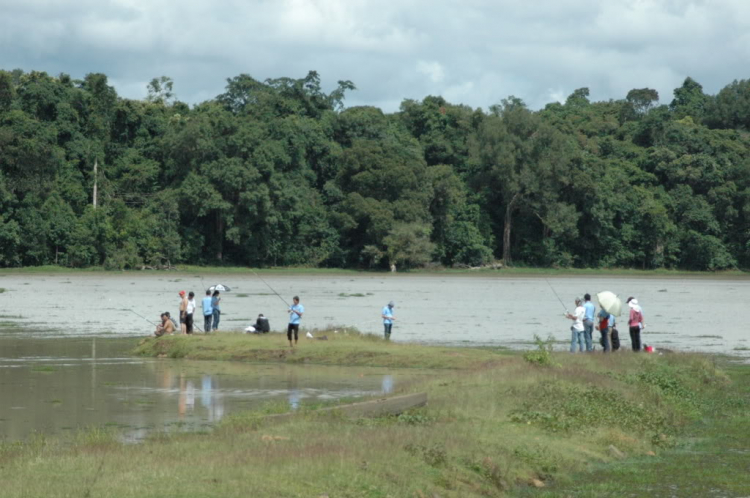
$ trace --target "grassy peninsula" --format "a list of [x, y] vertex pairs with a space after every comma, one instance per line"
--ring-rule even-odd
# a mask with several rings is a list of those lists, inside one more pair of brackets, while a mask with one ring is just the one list
[[164, 358], [212, 359], [428, 368], [434, 373], [403, 387], [401, 393], [427, 392], [429, 405], [397, 416], [352, 420], [334, 412], [319, 413], [309, 405], [288, 420], [272, 422], [264, 416], [283, 410], [279, 404], [258, 411], [230, 415], [214, 431], [189, 434], [159, 434], [136, 446], [119, 443], [115, 433], [93, 429], [68, 439], [37, 436], [23, 443], [0, 444], [0, 469], [4, 496], [178, 497], [471, 497], [490, 496], [575, 497], [626, 496], [740, 496], [750, 494], [750, 472], [747, 455], [750, 450], [750, 368], [721, 357], [679, 353], [658, 355], [628, 353], [579, 355], [551, 352], [545, 342], [525, 353], [485, 348], [451, 348], [393, 343], [343, 330], [326, 332], [328, 341], [303, 340], [292, 353], [281, 333], [258, 337], [239, 334], [148, 339], [139, 344], [135, 354]]

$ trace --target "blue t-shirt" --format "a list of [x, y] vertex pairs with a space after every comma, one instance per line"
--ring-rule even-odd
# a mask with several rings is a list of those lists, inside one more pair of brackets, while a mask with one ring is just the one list
[[385, 317], [389, 317], [389, 318], [384, 318], [383, 323], [386, 324], [391, 324], [393, 323], [390, 317], [394, 317], [393, 316], [393, 310], [389, 306], [385, 306], [383, 309], [381, 314]]
[[585, 319], [590, 321], [593, 322], [594, 320], [596, 307], [595, 306], [591, 301], [586, 301], [583, 306], [585, 310]]
[[300, 313], [304, 313], [304, 305], [299, 304], [289, 307], [293, 311], [290, 314], [290, 319], [289, 324], [299, 324], [300, 320]]
[[212, 298], [209, 296], [207, 296], [202, 299], [202, 305], [204, 317], [212, 314], [213, 313], [212, 302]]
[[217, 297], [212, 297], [211, 300], [211, 305], [213, 309], [218, 310], [220, 311], [219, 298]]
[[615, 316], [611, 314], [610, 313], [608, 320], [608, 324], [610, 328], [614, 327], [615, 325]]

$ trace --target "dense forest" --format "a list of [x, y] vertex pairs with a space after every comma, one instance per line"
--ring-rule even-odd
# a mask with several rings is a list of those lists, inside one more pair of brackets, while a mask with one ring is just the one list
[[656, 90], [632, 89], [623, 99], [591, 103], [587, 87], [574, 91], [565, 101], [534, 111], [514, 96], [483, 110], [450, 103], [439, 97], [403, 101], [398, 112], [387, 114], [374, 107], [344, 107], [344, 98], [355, 84], [344, 80], [326, 94], [315, 71], [300, 79], [282, 78], [259, 81], [245, 74], [227, 80], [226, 92], [193, 107], [175, 99], [171, 78], [154, 78], [143, 101], [120, 98], [104, 74], [89, 74], [83, 79], [17, 70], [0, 72], [0, 267], [55, 264], [72, 267], [101, 265], [114, 269], [182, 263], [239, 265], [368, 268], [481, 265], [501, 258], [505, 264], [550, 267], [614, 267], [713, 270], [750, 267], [750, 80], [734, 81], [715, 95], [707, 95], [697, 81], [687, 78], [667, 105], [660, 105]]

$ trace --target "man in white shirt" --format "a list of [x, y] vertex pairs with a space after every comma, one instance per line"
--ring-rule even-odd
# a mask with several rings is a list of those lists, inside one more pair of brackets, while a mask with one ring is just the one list
[[194, 292], [190, 291], [188, 295], [188, 299], [186, 311], [186, 334], [193, 334], [193, 314], [196, 308], [195, 296]]
[[570, 352], [573, 353], [576, 351], [576, 344], [578, 342], [579, 352], [584, 352], [585, 338], [583, 321], [585, 316], [586, 310], [581, 304], [582, 300], [576, 297], [575, 302], [576, 307], [574, 313], [566, 313], [566, 317], [574, 322], [571, 328], [572, 335], [571, 336], [571, 341]]

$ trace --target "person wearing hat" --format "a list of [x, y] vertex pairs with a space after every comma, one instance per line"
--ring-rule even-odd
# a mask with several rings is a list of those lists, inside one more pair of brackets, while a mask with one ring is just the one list
[[179, 292], [180, 299], [179, 312], [179, 319], [180, 329], [182, 334], [187, 334], [187, 327], [186, 320], [188, 301], [186, 296], [186, 292], [183, 290]]
[[634, 297], [629, 297], [626, 301], [630, 308], [628, 324], [631, 340], [632, 350], [635, 352], [641, 351], [641, 331], [645, 326], [643, 322], [643, 315], [642, 310], [637, 301]]
[[384, 336], [386, 340], [389, 340], [390, 338], [393, 322], [396, 319], [393, 315], [393, 309], [395, 305], [394, 301], [390, 301], [383, 309], [381, 315], [383, 320], [384, 328]]
[[576, 342], [578, 345], [579, 353], [584, 351], [585, 338], [583, 321], [585, 316], [586, 311], [582, 304], [582, 300], [576, 297], [575, 302], [576, 307], [573, 314], [566, 312], [565, 317], [574, 321], [571, 330], [572, 333], [571, 338], [570, 353], [576, 352]]

